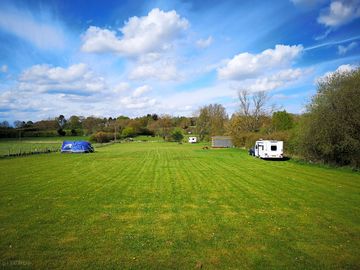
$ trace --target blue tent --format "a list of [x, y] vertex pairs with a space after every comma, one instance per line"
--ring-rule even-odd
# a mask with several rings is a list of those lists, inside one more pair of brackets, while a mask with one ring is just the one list
[[64, 141], [62, 145], [61, 152], [64, 153], [85, 153], [94, 152], [94, 150], [92, 146], [89, 142], [83, 141]]

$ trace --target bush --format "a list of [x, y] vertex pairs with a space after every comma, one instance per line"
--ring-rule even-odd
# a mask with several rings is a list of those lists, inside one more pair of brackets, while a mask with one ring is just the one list
[[139, 127], [137, 132], [135, 131], [136, 134], [135, 135], [153, 136], [155, 135], [154, 131], [151, 130], [146, 127]]
[[109, 133], [100, 131], [96, 133], [92, 135], [91, 134], [90, 141], [100, 143], [105, 143], [109, 142], [114, 139], [114, 137], [113, 133]]
[[171, 134], [171, 137], [173, 141], [180, 142], [182, 141], [184, 137], [181, 129], [177, 128], [173, 130]]
[[124, 138], [133, 137], [137, 134], [136, 133], [134, 129], [135, 128], [129, 127], [125, 127], [122, 132], [122, 135]]
[[308, 159], [321, 161], [326, 163], [340, 165], [348, 165], [356, 167], [360, 167], [360, 105], [360, 67], [357, 70], [345, 73], [336, 73], [320, 82], [318, 86], [318, 92], [313, 98], [307, 109], [308, 111], [301, 124], [301, 128], [298, 137], [299, 144], [298, 149], [303, 156]]
[[66, 134], [66, 133], [63, 129], [59, 128], [57, 131], [60, 137], [61, 136], [65, 136]]

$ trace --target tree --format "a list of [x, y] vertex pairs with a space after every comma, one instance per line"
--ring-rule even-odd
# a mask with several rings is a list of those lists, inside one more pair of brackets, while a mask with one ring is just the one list
[[242, 116], [242, 129], [246, 131], [254, 132], [259, 130], [262, 124], [261, 120], [267, 115], [267, 110], [266, 106], [269, 98], [266, 92], [264, 91], [255, 92], [251, 97], [248, 90], [244, 89], [238, 92], [239, 103], [240, 101], [238, 115]]
[[167, 115], [163, 115], [156, 121], [153, 123], [157, 123], [153, 126], [156, 128], [156, 133], [160, 136], [165, 140], [169, 139], [173, 125], [172, 126], [171, 116]]
[[57, 119], [56, 117], [57, 122], [58, 122], [60, 130], [61, 128], [62, 130], [65, 125], [67, 121], [68, 120], [66, 120], [64, 115], [60, 115]]
[[66, 120], [64, 115], [61, 115], [57, 118], [56, 119], [58, 123], [59, 127], [57, 130], [58, 134], [61, 136], [65, 136], [66, 134], [66, 133], [63, 129], [67, 121]]
[[8, 121], [3, 121], [0, 123], [0, 127], [7, 128], [11, 127], [10, 126]]
[[211, 104], [200, 108], [198, 117], [197, 122], [197, 133], [199, 134], [200, 140], [209, 139], [210, 136], [219, 135], [223, 135], [225, 131], [225, 124], [228, 119], [225, 108], [219, 104]]
[[180, 128], [176, 128], [172, 131], [171, 136], [174, 141], [175, 141], [180, 143], [183, 139], [184, 137], [181, 129]]
[[101, 129], [103, 125], [103, 120], [99, 118], [92, 116], [90, 116], [88, 117], [82, 121], [83, 126], [87, 131], [88, 134], [92, 134], [96, 132], [96, 131]]
[[75, 115], [73, 115], [69, 118], [68, 123], [68, 125], [70, 129], [77, 129], [81, 128], [81, 124], [80, 117]]
[[306, 158], [320, 160], [327, 163], [331, 163], [341, 165], [348, 165], [360, 167], [360, 105], [360, 67], [355, 70], [350, 72], [338, 72], [326, 78], [319, 82], [317, 92], [307, 107], [307, 112], [302, 122], [299, 131], [299, 144], [298, 149]]
[[283, 111], [274, 112], [272, 116], [272, 129], [275, 131], [282, 131], [291, 129], [294, 125], [294, 121], [292, 115], [283, 110]]
[[39, 130], [54, 130], [58, 129], [58, 122], [56, 120], [52, 119], [53, 120], [42, 120], [34, 123], [33, 126], [35, 128]]
[[31, 127], [35, 124], [31, 121], [27, 121], [26, 123], [26, 127]]
[[26, 124], [24, 123], [26, 122], [17, 120], [15, 121], [14, 122], [14, 127], [17, 128], [21, 128]]

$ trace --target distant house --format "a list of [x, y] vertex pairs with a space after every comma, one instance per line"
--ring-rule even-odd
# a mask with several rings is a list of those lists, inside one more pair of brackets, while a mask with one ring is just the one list
[[189, 137], [188, 142], [191, 143], [196, 143], [197, 141], [197, 137]]
[[226, 148], [233, 147], [233, 145], [232, 140], [230, 136], [213, 136], [212, 139], [212, 147], [217, 148]]

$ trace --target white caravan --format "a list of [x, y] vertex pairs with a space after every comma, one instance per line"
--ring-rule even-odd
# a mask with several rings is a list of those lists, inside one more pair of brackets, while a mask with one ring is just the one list
[[283, 158], [283, 141], [269, 140], [258, 140], [260, 141], [256, 141], [254, 149], [254, 154], [256, 157], [263, 158]]
[[197, 137], [189, 137], [188, 142], [191, 143], [196, 143], [197, 141]]

